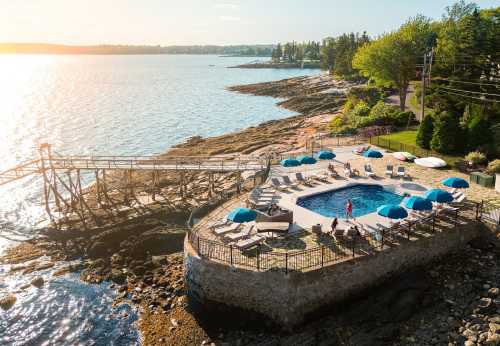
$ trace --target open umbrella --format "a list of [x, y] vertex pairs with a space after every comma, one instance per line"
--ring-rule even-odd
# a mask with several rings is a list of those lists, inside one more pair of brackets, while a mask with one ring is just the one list
[[377, 213], [382, 216], [393, 219], [399, 219], [406, 218], [408, 215], [407, 210], [402, 207], [398, 205], [390, 204], [386, 204], [377, 208]]
[[431, 201], [422, 197], [418, 196], [412, 196], [406, 200], [404, 204], [407, 208], [420, 211], [428, 210], [432, 210], [433, 206]]
[[442, 181], [442, 184], [445, 186], [455, 188], [469, 188], [469, 184], [465, 179], [457, 177], [450, 177]]
[[315, 164], [317, 161], [313, 157], [305, 155], [304, 155], [297, 157], [297, 160], [302, 164]]
[[431, 189], [424, 194], [423, 197], [431, 201], [433, 201], [439, 203], [449, 203], [453, 201], [453, 196], [448, 192], [444, 190], [440, 189]]
[[299, 161], [295, 159], [292, 159], [288, 158], [290, 159], [285, 159], [280, 162], [280, 164], [284, 167], [294, 167], [299, 166], [301, 165], [300, 161]]
[[317, 158], [323, 160], [330, 160], [336, 157], [336, 156], [333, 152], [326, 150], [322, 150], [324, 151], [319, 151], [317, 154]]
[[231, 211], [227, 217], [227, 219], [228, 219], [234, 222], [239, 223], [254, 221], [255, 220], [257, 215], [255, 211], [250, 209], [244, 208], [237, 208], [232, 211]]
[[373, 158], [382, 158], [383, 156], [384, 155], [380, 152], [376, 150], [371, 150], [373, 149], [366, 151], [362, 154], [364, 157]]

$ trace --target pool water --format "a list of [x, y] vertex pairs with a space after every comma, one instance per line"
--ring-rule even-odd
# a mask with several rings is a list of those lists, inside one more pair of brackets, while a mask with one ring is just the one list
[[332, 217], [345, 218], [345, 207], [348, 199], [351, 198], [353, 205], [353, 216], [358, 217], [375, 212], [378, 207], [385, 204], [400, 204], [404, 197], [390, 191], [386, 190], [380, 185], [355, 185], [298, 199], [297, 205], [327, 217]]

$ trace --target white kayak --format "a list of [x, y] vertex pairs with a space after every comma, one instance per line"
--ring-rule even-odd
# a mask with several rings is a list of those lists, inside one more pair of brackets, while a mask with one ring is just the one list
[[414, 162], [417, 165], [429, 168], [439, 168], [444, 167], [447, 165], [445, 161], [439, 158], [433, 157], [427, 157], [425, 158], [415, 159]]

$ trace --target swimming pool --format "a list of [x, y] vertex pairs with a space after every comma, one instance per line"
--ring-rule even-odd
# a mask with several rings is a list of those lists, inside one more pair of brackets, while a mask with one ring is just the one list
[[360, 184], [350, 186], [343, 188], [314, 195], [300, 198], [297, 201], [297, 205], [327, 217], [334, 217], [345, 218], [345, 206], [349, 197], [352, 201], [353, 205], [353, 217], [359, 217], [374, 212], [380, 206], [384, 204], [400, 204], [404, 196], [385, 190], [381, 185], [364, 185]]

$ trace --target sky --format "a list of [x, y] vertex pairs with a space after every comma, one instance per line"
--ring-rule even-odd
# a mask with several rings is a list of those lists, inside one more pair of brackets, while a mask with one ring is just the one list
[[[455, 2], [446, 0], [16, 0], [0, 0], [0, 42], [37, 42], [82, 45], [100, 44], [175, 45], [214, 44], [220, 45], [237, 44], [265, 44], [295, 40], [299, 41], [316, 40], [350, 31], [361, 32], [366, 30], [372, 37], [395, 29], [409, 17], [420, 14], [437, 19], [441, 17], [445, 7]], [[498, 6], [499, 0], [478, 0], [477, 4], [482, 8]]]

